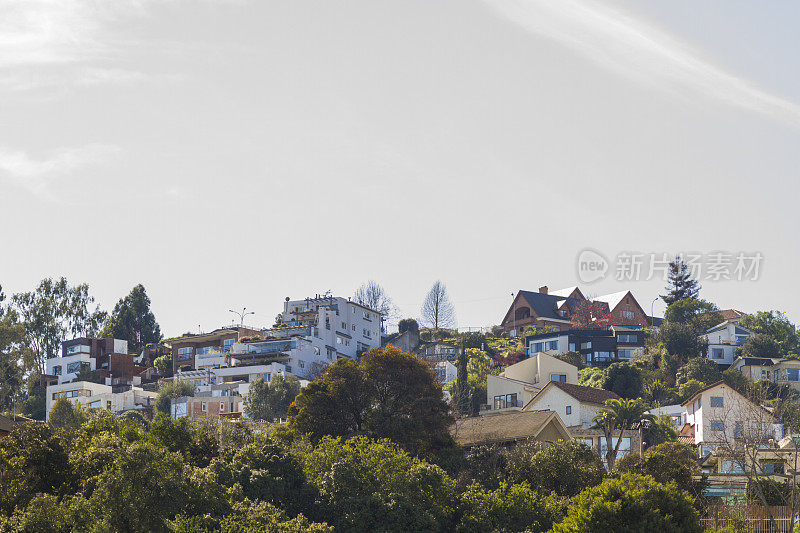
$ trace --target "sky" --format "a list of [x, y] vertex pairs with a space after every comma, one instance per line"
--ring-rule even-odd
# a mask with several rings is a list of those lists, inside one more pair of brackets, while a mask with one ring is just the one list
[[[66, 276], [71, 283], [87, 283], [99, 306], [109, 309], [137, 283], [143, 283], [166, 336], [230, 325], [235, 308], [255, 311], [247, 323], [269, 327], [287, 295], [295, 300], [326, 291], [348, 297], [369, 278], [380, 282], [398, 307], [397, 317], [418, 317], [425, 294], [437, 278], [446, 283], [461, 329], [499, 324], [516, 290], [580, 285], [589, 296], [631, 289], [647, 312], [663, 313], [663, 281], [649, 259], [683, 253], [698, 259], [702, 298], [747, 312], [777, 308], [800, 322], [794, 265], [799, 263], [800, 113], [799, 4], [795, 2], [575, 0], [316, 0], [114, 0], [0, 0], [0, 283], [7, 294], [31, 289], [44, 277]], [[589, 282], [577, 259], [586, 249], [606, 261], [605, 274]], [[735, 270], [735, 258], [751, 259], [746, 276]], [[624, 265], [644, 264], [637, 275]]]

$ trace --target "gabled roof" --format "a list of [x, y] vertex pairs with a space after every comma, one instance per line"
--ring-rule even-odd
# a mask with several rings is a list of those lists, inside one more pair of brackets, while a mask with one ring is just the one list
[[582, 293], [578, 286], [569, 287], [553, 291], [549, 291], [549, 294], [556, 296], [560, 296], [566, 298], [571, 296], [573, 292], [578, 291], [582, 296]]
[[455, 441], [463, 446], [528, 439], [536, 439], [545, 428], [553, 424], [563, 440], [571, 440], [569, 432], [556, 412], [535, 412], [514, 411], [459, 419], [450, 427], [450, 431]]
[[735, 333], [740, 335], [745, 334], [752, 335], [753, 332], [739, 325], [738, 326], [738, 321], [724, 320], [724, 321], [708, 329], [705, 333], [711, 333], [719, 330], [726, 329], [730, 325], [734, 325]]
[[603, 405], [607, 399], [617, 399], [621, 398], [615, 393], [607, 390], [561, 382], [551, 381], [540, 390], [523, 408], [523, 410], [527, 409], [529, 405], [536, 401], [539, 396], [544, 394], [548, 390], [553, 387], [560, 389], [581, 403], [586, 403], [598, 405]]
[[609, 307], [609, 311], [612, 311], [620, 302], [630, 291], [625, 290], [619, 292], [613, 293], [592, 298], [592, 301], [597, 301], [607, 303]]
[[727, 309], [725, 310], [720, 310], [719, 312], [722, 316], [723, 320], [729, 321], [733, 320], [737, 321], [747, 314], [735, 309]]
[[571, 306], [576, 305], [582, 300], [538, 292], [528, 291], [519, 291], [523, 298], [530, 306], [533, 311], [538, 317], [562, 320], [564, 319], [557, 311], [560, 303], [565, 301]]

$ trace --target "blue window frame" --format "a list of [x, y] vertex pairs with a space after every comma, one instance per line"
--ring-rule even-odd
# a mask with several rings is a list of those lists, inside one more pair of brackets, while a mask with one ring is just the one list
[[723, 407], [723, 397], [711, 397], [710, 400], [710, 407]]

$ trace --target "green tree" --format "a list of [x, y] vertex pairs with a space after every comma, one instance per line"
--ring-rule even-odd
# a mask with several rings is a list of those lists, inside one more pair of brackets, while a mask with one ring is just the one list
[[30, 387], [27, 395], [23, 400], [21, 406], [21, 410], [24, 415], [35, 420], [44, 421], [46, 416], [46, 388], [36, 383]]
[[689, 298], [678, 300], [668, 306], [665, 312], [664, 317], [665, 322], [690, 325], [697, 335], [707, 332], [707, 330], [723, 321], [722, 316], [717, 307], [713, 303], [700, 299]]
[[771, 336], [764, 334], [756, 334], [749, 337], [744, 344], [735, 349], [735, 356], [740, 357], [773, 358], [781, 358], [788, 354], [782, 352], [781, 345]]
[[269, 502], [293, 515], [311, 510], [314, 504], [315, 490], [307, 484], [301, 462], [293, 455], [276, 442], [268, 441], [248, 445], [230, 454], [215, 458], [210, 465], [210, 470], [214, 472], [216, 478], [223, 486], [232, 488], [238, 485], [241, 489], [242, 495], [250, 500]]
[[419, 324], [415, 319], [411, 318], [406, 318], [399, 321], [398, 326], [398, 330], [401, 334], [407, 331], [410, 331], [414, 333], [419, 334]]
[[77, 429], [82, 423], [86, 421], [86, 416], [82, 408], [74, 404], [65, 398], [59, 398], [54, 403], [51, 409], [48, 419], [48, 424], [54, 428], [66, 428]]
[[699, 496], [702, 489], [702, 483], [693, 478], [701, 473], [697, 463], [696, 452], [689, 446], [676, 442], [666, 442], [649, 448], [642, 459], [635, 455], [636, 460], [628, 464], [628, 468], [622, 469], [621, 462], [618, 470], [622, 473], [633, 473], [652, 476], [657, 482], [664, 484], [675, 482], [680, 490], [684, 490], [695, 497]]
[[609, 390], [624, 398], [637, 398], [641, 396], [643, 385], [643, 376], [640, 368], [634, 364], [629, 362], [618, 362], [612, 364], [606, 369], [602, 387], [607, 390]]
[[155, 368], [159, 375], [164, 376], [171, 375], [173, 366], [173, 361], [172, 354], [166, 354], [156, 358], [153, 363]]
[[689, 266], [680, 257], [676, 256], [674, 260], [669, 263], [669, 268], [668, 275], [669, 283], [666, 288], [667, 294], [661, 296], [662, 300], [669, 306], [678, 301], [688, 299], [697, 299], [700, 289], [700, 284], [693, 278]]
[[151, 301], [146, 292], [145, 287], [141, 284], [136, 284], [128, 295], [118, 301], [114, 308], [107, 326], [103, 332], [104, 336], [128, 341], [128, 350], [135, 353], [140, 352], [143, 347], [150, 343], [158, 343], [162, 338], [160, 328], [153, 313], [150, 308]]
[[589, 487], [594, 486], [602, 482], [605, 472], [602, 462], [596, 451], [578, 441], [552, 443], [549, 447], [536, 443], [518, 444], [508, 452], [505, 470], [508, 480], [518, 483], [527, 483], [534, 489], [543, 494], [554, 493], [563, 497], [572, 497]]
[[88, 533], [92, 531], [96, 522], [96, 517], [88, 501], [81, 496], [67, 496], [62, 499], [50, 494], [37, 494], [30, 502], [27, 507], [17, 509], [5, 524], [0, 526], [1, 531], [24, 533]]
[[20, 320], [24, 326], [28, 345], [31, 349], [29, 358], [26, 363], [29, 370], [38, 373], [44, 373], [46, 359], [58, 356], [61, 341], [67, 338], [81, 336], [93, 336], [99, 332], [108, 316], [97, 308], [91, 309], [94, 298], [89, 295], [89, 287], [85, 284], [70, 286], [65, 277], [55, 281], [50, 278], [43, 279], [34, 291], [15, 294], [12, 299], [14, 306], [19, 314]]
[[328, 515], [337, 530], [357, 532], [386, 531], [451, 531], [454, 519], [454, 503], [457, 497], [456, 484], [442, 469], [410, 455], [388, 440], [373, 441], [363, 436], [357, 436], [344, 441], [340, 438], [323, 437], [315, 448], [306, 456], [304, 470], [308, 481], [318, 489], [323, 503], [330, 510]]
[[589, 367], [582, 371], [579, 381], [580, 385], [597, 388], [602, 388], [605, 380], [605, 373], [603, 369], [596, 367]]
[[299, 393], [301, 389], [299, 379], [293, 375], [284, 376], [277, 374], [272, 377], [271, 381], [267, 382], [260, 378], [251, 383], [248, 395], [245, 400], [244, 411], [249, 418], [256, 420], [272, 421], [277, 418], [285, 418], [291, 403]]
[[660, 329], [656, 337], [670, 355], [676, 356], [685, 360], [692, 357], [703, 355], [707, 345], [700, 339], [699, 339], [692, 326], [685, 324], [665, 322]]
[[377, 438], [389, 438], [414, 454], [433, 454], [436, 450], [453, 445], [447, 428], [452, 420], [441, 389], [428, 366], [417, 358], [393, 347], [382, 349], [375, 349], [362, 356], [360, 362], [340, 361], [330, 366], [321, 377], [302, 390], [290, 407], [288, 414], [290, 428], [301, 434], [309, 434], [315, 442], [324, 435], [345, 436], [361, 433]]
[[682, 401], [686, 401], [693, 396], [700, 390], [706, 386], [706, 384], [694, 379], [692, 379], [682, 384], [679, 388], [679, 396]]
[[758, 312], [754, 315], [747, 315], [742, 317], [740, 324], [743, 328], [747, 329], [755, 333], [767, 335], [771, 337], [779, 344], [781, 353], [785, 355], [792, 355], [796, 356], [800, 351], [799, 347], [800, 341], [800, 334], [793, 323], [789, 321], [785, 314], [779, 311], [771, 310], [773, 311], [762, 311]]
[[171, 399], [189, 396], [190, 397], [195, 395], [195, 386], [193, 382], [175, 379], [162, 384], [158, 392], [155, 403], [155, 407], [156, 411], [169, 415], [171, 410]]
[[722, 379], [722, 373], [718, 365], [709, 359], [704, 357], [698, 357], [689, 360], [688, 362], [677, 370], [676, 377], [676, 384], [679, 386], [691, 380], [696, 380], [708, 384], [716, 383]]
[[8, 517], [17, 506], [24, 508], [37, 493], [57, 494], [62, 486], [70, 480], [70, 472], [67, 453], [60, 438], [44, 423], [32, 422], [18, 426], [8, 435], [0, 440], [0, 511]]
[[18, 322], [16, 314], [13, 310], [4, 314], [0, 306], [0, 411], [11, 410], [20, 394], [23, 386], [23, 370], [19, 364], [25, 355], [25, 348], [23, 344], [25, 337], [25, 331], [23, 325]]
[[749, 392], [751, 387], [751, 381], [742, 373], [734, 368], [729, 368], [722, 373], [723, 380], [726, 384], [745, 396], [749, 396]]
[[471, 485], [461, 496], [461, 519], [455, 531], [462, 533], [480, 533], [489, 531], [506, 532], [540, 532], [549, 531], [553, 524], [562, 518], [560, 501], [552, 497], [545, 497], [533, 490], [526, 484], [510, 484], [502, 481], [498, 489], [487, 491], [476, 484]]
[[[630, 429], [645, 417], [646, 409], [639, 399], [608, 399], [593, 420], [603, 430], [607, 450], [605, 459], [609, 470], [613, 470], [624, 432]], [[614, 438], [616, 438], [616, 444], [614, 444]]]
[[587, 490], [576, 497], [573, 501], [564, 520], [553, 528], [554, 533], [586, 533], [620, 531], [645, 533], [655, 531], [666, 533], [699, 533], [703, 531], [698, 514], [686, 492], [680, 490], [674, 483], [662, 484], [655, 481], [652, 477], [633, 474], [625, 474], [617, 479], [608, 479], [598, 486]]

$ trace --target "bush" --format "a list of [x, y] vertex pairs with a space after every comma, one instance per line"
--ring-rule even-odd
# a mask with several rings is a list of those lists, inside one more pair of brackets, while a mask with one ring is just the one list
[[634, 474], [623, 474], [619, 479], [607, 479], [599, 486], [588, 489], [577, 496], [573, 501], [564, 520], [552, 528], [555, 533], [614, 532], [623, 531], [649, 533], [656, 531], [660, 533], [700, 533], [702, 529], [697, 511], [693, 507], [687, 493], [678, 489], [674, 483], [660, 484], [651, 477]]
[[461, 519], [455, 531], [466, 533], [480, 533], [489, 531], [516, 532], [542, 532], [550, 530], [553, 524], [563, 516], [561, 503], [555, 497], [545, 497], [533, 490], [526, 484], [510, 484], [503, 481], [498, 489], [491, 491], [485, 491], [478, 485], [472, 485], [461, 495]]
[[163, 383], [159, 390], [158, 394], [155, 401], [155, 407], [156, 411], [169, 415], [171, 408], [171, 399], [189, 396], [194, 396], [196, 388], [193, 382], [175, 379], [171, 381]]
[[508, 462], [506, 469], [508, 479], [515, 482], [526, 482], [534, 489], [544, 494], [554, 493], [560, 496], [569, 497], [576, 495], [585, 489], [596, 485], [602, 482], [605, 472], [603, 464], [596, 451], [577, 441], [555, 443], [545, 447], [537, 443], [519, 444], [508, 453]]

